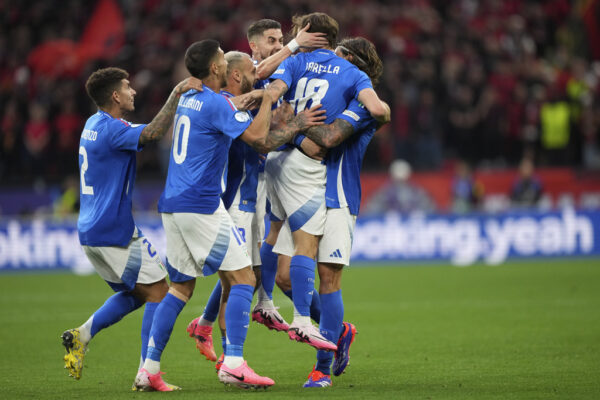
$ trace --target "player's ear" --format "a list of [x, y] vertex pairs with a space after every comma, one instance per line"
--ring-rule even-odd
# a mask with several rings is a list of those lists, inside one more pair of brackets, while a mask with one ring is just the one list
[[253, 53], [257, 51], [257, 45], [254, 41], [250, 41], [249, 44], [250, 48]]
[[113, 91], [111, 97], [112, 101], [117, 104], [120, 104], [120, 97], [118, 91]]

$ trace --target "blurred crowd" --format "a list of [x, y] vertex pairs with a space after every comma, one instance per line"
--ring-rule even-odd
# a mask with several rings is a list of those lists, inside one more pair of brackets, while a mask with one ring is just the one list
[[[590, 168], [600, 168], [600, 52], [592, 38], [599, 30], [600, 1], [528, 0], [343, 0], [284, 0], [276, 2], [225, 0], [168, 1], [154, 0], [114, 0], [123, 16], [124, 44], [111, 59], [89, 61], [75, 72], [46, 74], [33, 68], [28, 57], [40, 44], [61, 39], [79, 40], [98, 2], [44, 0], [18, 2], [0, 1], [0, 175], [2, 184], [63, 181], [66, 176], [77, 175], [77, 152], [79, 137], [85, 119], [96, 110], [84, 93], [84, 81], [96, 68], [113, 65], [130, 71], [132, 86], [137, 90], [136, 107], [131, 122], [149, 122], [168, 95], [176, 79], [184, 52], [190, 42], [211, 37], [220, 41], [224, 50], [238, 49], [249, 52], [245, 31], [251, 22], [264, 17], [280, 21], [287, 32], [292, 15], [316, 11], [327, 12], [340, 22], [341, 36], [364, 36], [374, 42], [386, 68], [378, 92], [392, 107], [392, 123], [377, 134], [365, 157], [365, 169], [385, 171], [395, 158], [405, 159], [415, 170], [434, 170], [442, 167], [446, 159], [460, 159], [475, 168], [515, 167], [525, 155], [540, 165], [561, 165]], [[141, 179], [161, 178], [170, 139], [138, 155]]]

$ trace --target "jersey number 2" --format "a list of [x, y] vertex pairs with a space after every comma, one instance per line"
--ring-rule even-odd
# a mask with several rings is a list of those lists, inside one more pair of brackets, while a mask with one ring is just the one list
[[80, 146], [79, 150], [79, 154], [83, 156], [83, 161], [81, 165], [80, 171], [81, 189], [82, 194], [87, 195], [94, 195], [94, 191], [93, 186], [86, 185], [84, 176], [89, 166], [88, 161], [87, 152], [84, 146]]
[[329, 89], [329, 83], [327, 80], [315, 78], [309, 80], [305, 76], [298, 81], [293, 102], [296, 103], [296, 113], [299, 113], [305, 109], [309, 100], [312, 100], [312, 106], [319, 105]]

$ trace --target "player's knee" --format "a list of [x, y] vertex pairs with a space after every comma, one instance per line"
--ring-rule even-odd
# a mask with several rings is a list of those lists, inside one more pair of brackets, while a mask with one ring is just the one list
[[241, 284], [245, 285], [256, 286], [256, 278], [253, 271], [251, 267], [247, 266], [239, 270], [231, 271], [226, 271], [222, 276], [222, 281], [227, 281], [228, 286], [232, 286]]
[[146, 302], [160, 302], [166, 295], [169, 289], [169, 286], [164, 278], [161, 281], [150, 284], [149, 291], [146, 297]]
[[285, 292], [291, 290], [291, 283], [289, 275], [289, 271], [288, 270], [288, 274], [280, 274], [279, 271], [276, 275], [276, 279], [275, 280], [277, 285], [281, 290]]
[[277, 222], [271, 221], [270, 225], [269, 232], [265, 240], [265, 242], [271, 245], [272, 246], [274, 246], [276, 242], [283, 223], [281, 222]]
[[319, 287], [319, 293], [323, 294], [332, 293], [337, 291], [341, 289], [342, 265], [332, 264], [319, 263], [318, 268], [319, 278], [320, 282]]
[[182, 282], [172, 282], [171, 286], [169, 289], [169, 293], [176, 297], [185, 302], [189, 301], [193, 294], [195, 286], [195, 279], [191, 279], [193, 280]]

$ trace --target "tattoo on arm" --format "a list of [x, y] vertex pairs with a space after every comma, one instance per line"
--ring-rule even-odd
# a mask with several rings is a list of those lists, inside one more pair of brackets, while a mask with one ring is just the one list
[[269, 91], [269, 92], [274, 100], [278, 99], [286, 93], [288, 89], [287, 85], [282, 80], [278, 79], [269, 84], [266, 88], [265, 90]]
[[180, 95], [172, 92], [167, 101], [159, 112], [147, 126], [142, 131], [138, 142], [143, 145], [150, 142], [159, 140], [163, 137], [167, 130], [172, 124]]
[[313, 126], [304, 132], [305, 135], [319, 145], [323, 147], [330, 148], [337, 146], [353, 134], [354, 130], [350, 123], [342, 119], [336, 119], [332, 124], [328, 124], [317, 126]]
[[277, 128], [271, 129], [266, 137], [258, 139], [252, 142], [251, 145], [258, 153], [267, 153], [290, 141], [301, 128], [294, 119], [288, 123], [283, 123]]

